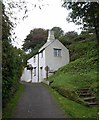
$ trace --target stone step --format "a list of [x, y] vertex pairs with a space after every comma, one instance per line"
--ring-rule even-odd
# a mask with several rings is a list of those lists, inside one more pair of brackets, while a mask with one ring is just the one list
[[87, 91], [91, 89], [88, 88], [83, 88], [79, 89], [79, 91]]
[[96, 97], [84, 97], [83, 100], [85, 101], [96, 100]]
[[96, 101], [94, 102], [87, 102], [85, 103], [91, 106], [98, 105]]
[[80, 93], [79, 95], [83, 97], [93, 96], [90, 94], [92, 93]]
[[94, 97], [89, 88], [81, 88], [83, 89], [79, 89], [78, 92], [78, 93], [81, 98], [82, 99], [83, 99], [88, 106], [93, 106], [94, 107], [99, 104], [98, 103], [97, 101], [96, 103], [96, 97]]
[[91, 92], [87, 91], [80, 91], [79, 94], [84, 94], [82, 93], [88, 94], [86, 93], [91, 94]]
[[79, 89], [78, 93], [90, 93], [90, 89], [88, 88], [81, 88], [83, 89]]

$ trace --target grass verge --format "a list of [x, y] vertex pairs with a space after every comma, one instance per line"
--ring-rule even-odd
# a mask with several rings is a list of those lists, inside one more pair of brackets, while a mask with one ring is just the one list
[[44, 85], [51, 93], [56, 101], [62, 109], [66, 115], [68, 115], [72, 117], [73, 118], [84, 118], [93, 119], [91, 118], [96, 119], [97, 117], [97, 108], [91, 107], [87, 107], [83, 105], [68, 99], [62, 96], [56, 91], [50, 87], [46, 85]]
[[19, 88], [13, 97], [10, 99], [9, 103], [7, 103], [6, 107], [2, 110], [3, 114], [2, 112], [2, 118], [11, 118], [12, 113], [16, 106], [18, 102], [20, 97], [22, 94], [24, 89], [24, 85], [19, 83]]

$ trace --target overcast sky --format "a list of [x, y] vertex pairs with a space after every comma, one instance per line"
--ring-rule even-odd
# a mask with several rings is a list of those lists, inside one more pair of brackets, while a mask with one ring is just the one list
[[[44, 4], [44, 8], [43, 6], [42, 9], [37, 8], [39, 7], [34, 8], [31, 12], [28, 13], [28, 18], [26, 18], [23, 22], [21, 19], [20, 24], [17, 24], [17, 26], [14, 31], [15, 31], [17, 38], [15, 41], [14, 43], [13, 41], [14, 46], [18, 46], [16, 47], [21, 48], [23, 43], [22, 41], [24, 41], [24, 40], [28, 34], [29, 34], [31, 30], [35, 28], [39, 28], [50, 29], [54, 27], [58, 27], [63, 28], [61, 29], [65, 32], [71, 31], [75, 31], [74, 30], [79, 32], [81, 30], [77, 29], [80, 28], [73, 23], [68, 23], [66, 20], [67, 15], [68, 17], [68, 10], [67, 12], [66, 8], [61, 7], [62, 3], [62, 1], [60, 0], [43, 0], [44, 1], [42, 2], [38, 2], [38, 0], [31, 0], [27, 0], [27, 1], [32, 3], [32, 1], [36, 2], [37, 5], [41, 5]], [[39, 0], [39, 1], [43, 1], [41, 0]]]

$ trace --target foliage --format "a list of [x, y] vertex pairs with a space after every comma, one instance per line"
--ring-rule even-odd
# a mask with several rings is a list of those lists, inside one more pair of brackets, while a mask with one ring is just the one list
[[60, 27], [54, 27], [50, 30], [54, 31], [54, 35], [56, 39], [58, 39], [63, 36], [64, 32]]
[[68, 21], [73, 22], [79, 25], [80, 24], [82, 24], [85, 30], [86, 29], [94, 29], [94, 31], [96, 35], [97, 42], [99, 45], [99, 4], [98, 0], [97, 2], [90, 2], [90, 0], [83, 2], [71, 2], [67, 0], [64, 0], [64, 2], [63, 6], [67, 8], [68, 10], [72, 10], [69, 14], [68, 19], [67, 17]]
[[36, 46], [38, 44], [42, 44], [43, 43], [44, 44], [47, 38], [47, 30], [46, 30], [39, 28], [37, 29], [35, 29], [31, 30], [30, 34], [28, 35], [27, 36], [25, 40], [24, 39], [23, 50], [25, 50], [26, 51], [30, 49], [31, 50], [33, 50]]
[[3, 61], [2, 66], [2, 74], [3, 72], [2, 79], [3, 79], [2, 84], [3, 89], [2, 93], [3, 105], [4, 107], [7, 101], [8, 101], [11, 96], [13, 96], [13, 95], [16, 91], [18, 88], [18, 84], [19, 86], [18, 82], [22, 73], [24, 63], [23, 60], [23, 55], [21, 54], [24, 54], [19, 52], [22, 50], [18, 50], [10, 45], [9, 47], [8, 43], [5, 50], [5, 44], [3, 44], [3, 52], [2, 57]]
[[10, 118], [13, 116], [11, 116], [13, 112], [13, 111], [15, 108], [18, 102], [20, 97], [22, 94], [24, 89], [24, 85], [23, 84], [19, 84], [18, 90], [17, 91], [14, 95], [9, 101], [6, 105], [6, 106], [3, 110], [2, 118], [4, 119], [6, 118]]
[[3, 89], [2, 94], [3, 107], [5, 106], [7, 102], [10, 98], [15, 93], [18, 88], [18, 81], [21, 75], [23, 68], [24, 63], [25, 65], [25, 54], [22, 50], [15, 48], [11, 45], [11, 31], [13, 26], [5, 12], [5, 7], [6, 6], [2, 5], [3, 9], [2, 7], [3, 12], [2, 17], [3, 20], [2, 25], [2, 34], [3, 32], [2, 39], [2, 62], [3, 60], [2, 65], [2, 85]]
[[68, 31], [70, 32], [67, 32], [62, 36], [58, 39], [62, 42], [63, 46], [64, 45], [68, 48], [70, 44], [73, 44], [71, 43], [75, 42], [75, 40], [78, 36], [77, 32], [73, 31]]
[[76, 58], [81, 58], [84, 54], [86, 57], [90, 56], [91, 58], [92, 55], [96, 55], [97, 53], [97, 48], [98, 48], [96, 44], [96, 42], [93, 42], [95, 38], [94, 35], [86, 34], [88, 35], [84, 34], [80, 34], [79, 36], [74, 39], [75, 42], [69, 46], [70, 54], [70, 60], [72, 61], [78, 59]]
[[71, 31], [64, 33], [64, 31], [59, 27], [54, 27], [50, 30], [54, 31], [54, 35], [56, 39], [60, 40], [60, 42], [63, 42], [61, 43], [67, 47], [73, 42], [74, 38], [76, 38], [78, 36], [77, 32], [73, 31]]

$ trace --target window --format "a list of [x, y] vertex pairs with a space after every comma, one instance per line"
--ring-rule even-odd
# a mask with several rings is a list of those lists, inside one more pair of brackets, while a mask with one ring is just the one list
[[36, 76], [36, 67], [34, 67], [34, 76]]
[[60, 57], [61, 55], [61, 49], [58, 49], [54, 48], [54, 56]]
[[35, 55], [33, 61], [34, 59], [34, 64], [36, 62], [36, 58]]

